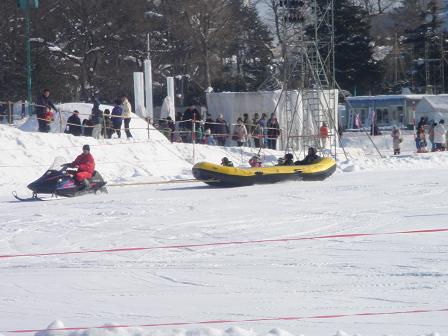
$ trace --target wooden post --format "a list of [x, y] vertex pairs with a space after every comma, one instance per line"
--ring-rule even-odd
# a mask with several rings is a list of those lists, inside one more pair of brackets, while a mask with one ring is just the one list
[[11, 108], [12, 102], [8, 101], [8, 121], [9, 125], [12, 125], [13, 123], [12, 106]]

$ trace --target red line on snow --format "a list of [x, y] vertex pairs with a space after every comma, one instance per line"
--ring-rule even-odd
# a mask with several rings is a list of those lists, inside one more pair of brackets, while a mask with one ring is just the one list
[[46, 252], [38, 253], [15, 254], [5, 255], [0, 255], [0, 259], [16, 258], [21, 257], [41, 257], [63, 255], [90, 254], [95, 253], [109, 253], [126, 252], [152, 250], [170, 249], [189, 248], [211, 247], [216, 246], [242, 245], [253, 244], [273, 243], [310, 240], [319, 240], [343, 238], [353, 238], [374, 236], [389, 235], [423, 234], [428, 233], [433, 233], [448, 232], [448, 228], [439, 228], [435, 229], [427, 229], [407, 231], [386, 232], [372, 233], [356, 233], [303, 237], [282, 238], [239, 241], [218, 242], [189, 244], [167, 245], [148, 247], [126, 247], [110, 249], [87, 250], [79, 251]]
[[448, 312], [448, 308], [442, 309], [423, 309], [387, 312], [369, 312], [345, 314], [340, 314], [308, 316], [275, 317], [258, 318], [235, 320], [215, 320], [191, 322], [152, 323], [136, 325], [111, 325], [87, 327], [75, 327], [42, 329], [30, 329], [16, 330], [2, 331], [2, 333], [32, 333], [48, 331], [69, 331], [93, 329], [131, 328], [156, 327], [175, 327], [180, 326], [203, 325], [214, 324], [237, 323], [262, 322], [273, 321], [287, 321], [294, 320], [317, 319], [329, 319], [349, 317], [363, 317], [376, 316], [393, 315], [416, 314], [429, 313]]

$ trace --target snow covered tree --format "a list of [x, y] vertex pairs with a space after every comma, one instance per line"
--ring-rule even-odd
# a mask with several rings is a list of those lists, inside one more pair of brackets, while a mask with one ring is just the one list
[[[118, 94], [117, 89], [128, 90], [132, 87], [132, 74], [126, 69], [138, 69], [138, 60], [144, 57], [142, 39], [143, 15], [145, 2], [141, 0], [136, 0], [131, 7], [119, 0], [101, 0], [97, 1], [79, 0], [73, 0], [68, 2], [56, 0], [42, 2], [39, 15], [43, 16], [41, 25], [35, 27], [35, 32], [43, 40], [40, 51], [48, 61], [45, 65], [48, 69], [62, 78], [63, 84], [77, 91], [80, 99], [86, 101], [92, 96], [97, 94], [104, 95], [109, 99]], [[71, 95], [76, 95], [72, 90]]]
[[270, 43], [271, 39], [268, 29], [260, 20], [255, 6], [246, 6], [242, 0], [217, 0], [213, 2], [181, 1], [167, 1], [154, 2], [151, 10], [153, 15], [158, 17], [151, 22], [150, 34], [160, 36], [154, 39], [156, 51], [152, 53], [154, 66], [161, 71], [154, 76], [162, 83], [163, 76], [188, 76], [185, 94], [185, 103], [197, 102], [198, 96], [204, 98], [203, 94], [207, 87], [213, 87], [215, 91], [228, 90], [245, 90], [256, 89], [258, 83], [262, 81], [264, 69], [271, 61]]

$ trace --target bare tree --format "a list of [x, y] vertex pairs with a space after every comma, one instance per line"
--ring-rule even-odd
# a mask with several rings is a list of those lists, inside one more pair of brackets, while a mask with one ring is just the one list
[[233, 15], [232, 6], [235, 5], [234, 1], [228, 0], [186, 0], [182, 2], [182, 7], [186, 21], [192, 37], [192, 41], [200, 51], [202, 60], [203, 67], [204, 85], [211, 88], [211, 65], [212, 57], [220, 54], [226, 49], [226, 45], [237, 32], [238, 23]]

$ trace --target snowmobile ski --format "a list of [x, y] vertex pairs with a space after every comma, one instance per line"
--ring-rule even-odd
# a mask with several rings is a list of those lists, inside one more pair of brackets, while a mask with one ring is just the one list
[[33, 197], [25, 198], [21, 197], [17, 195], [16, 191], [13, 191], [12, 194], [16, 199], [23, 202], [40, 201], [45, 201], [46, 199], [41, 198], [36, 195], [31, 196]]

